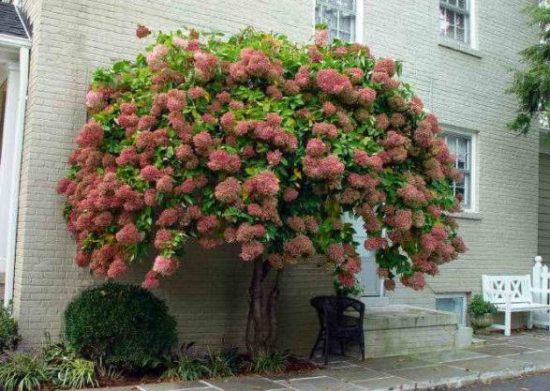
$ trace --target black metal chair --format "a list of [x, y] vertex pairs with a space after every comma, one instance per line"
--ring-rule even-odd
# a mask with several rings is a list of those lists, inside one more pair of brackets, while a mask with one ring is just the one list
[[317, 311], [319, 318], [321, 328], [314, 346], [310, 355], [311, 360], [322, 342], [325, 366], [327, 365], [331, 341], [338, 341], [340, 345], [341, 354], [345, 356], [344, 347], [345, 342], [358, 342], [363, 361], [365, 359], [363, 322], [365, 309], [365, 305], [361, 301], [351, 298], [343, 296], [320, 296], [312, 299], [311, 304]]

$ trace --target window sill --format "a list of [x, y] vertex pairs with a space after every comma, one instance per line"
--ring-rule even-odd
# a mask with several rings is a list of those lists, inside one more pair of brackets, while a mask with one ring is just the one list
[[482, 220], [483, 217], [482, 217], [481, 213], [472, 211], [461, 211], [463, 212], [455, 213], [454, 213], [449, 216], [459, 219], [470, 220], [474, 220], [478, 221]]
[[438, 46], [455, 51], [460, 52], [473, 57], [480, 59], [482, 58], [482, 53], [478, 50], [461, 43], [457, 41], [452, 40], [443, 38], [439, 38]]

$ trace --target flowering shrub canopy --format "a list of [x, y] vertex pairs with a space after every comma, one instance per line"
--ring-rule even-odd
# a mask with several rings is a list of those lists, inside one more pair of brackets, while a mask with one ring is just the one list
[[424, 274], [436, 275], [439, 265], [453, 259], [466, 249], [448, 212], [459, 210], [449, 182], [460, 175], [453, 167], [454, 158], [438, 135], [441, 130], [434, 115], [425, 112], [421, 101], [398, 77], [400, 65], [390, 59], [375, 60], [366, 46], [336, 42], [327, 46], [325, 31], [317, 32], [315, 45], [302, 46], [291, 43], [285, 37], [246, 30], [226, 40], [212, 34], [202, 41], [195, 31], [159, 34], [156, 43], [134, 61], [118, 61], [110, 69], [97, 69], [86, 99], [90, 117], [76, 138], [77, 147], [69, 158], [69, 175], [60, 181], [57, 190], [67, 198], [65, 215], [78, 246], [75, 263], [82, 267], [89, 266], [97, 276], [120, 278], [134, 261], [149, 259], [145, 255], [153, 249], [156, 257], [142, 285], [150, 289], [159, 286], [159, 276], [169, 276], [181, 265], [185, 242], [194, 238], [206, 249], [226, 243], [239, 243], [243, 262], [264, 256], [273, 268], [281, 268], [317, 253], [326, 255], [327, 265], [335, 271], [340, 285], [352, 287], [361, 264], [353, 241], [354, 229], [341, 218], [345, 213], [363, 219], [369, 238], [364, 244], [368, 250], [376, 250], [380, 276], [386, 277], [386, 287], [392, 289], [394, 277], [417, 290], [425, 286]]

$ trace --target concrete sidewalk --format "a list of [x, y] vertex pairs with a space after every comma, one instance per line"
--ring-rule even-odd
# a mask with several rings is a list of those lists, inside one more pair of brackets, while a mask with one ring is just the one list
[[550, 370], [550, 332], [541, 330], [535, 330], [505, 337], [501, 334], [492, 334], [482, 337], [481, 343], [468, 349], [460, 350], [452, 350], [414, 355], [383, 358], [368, 359], [363, 362], [349, 358], [336, 358], [325, 368], [306, 373], [264, 377], [254, 376], [227, 378], [190, 382], [139, 385], [135, 387], [126, 387], [119, 390], [160, 391], [265, 391], [285, 390], [308, 391], [414, 390], [446, 386], [450, 389], [468, 385]]

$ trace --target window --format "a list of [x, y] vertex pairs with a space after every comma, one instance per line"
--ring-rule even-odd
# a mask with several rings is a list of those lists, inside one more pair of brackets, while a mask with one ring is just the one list
[[357, 8], [359, 0], [316, 0], [315, 7], [315, 24], [327, 24], [329, 31], [329, 39], [332, 40], [337, 38], [345, 42], [351, 42], [356, 41], [356, 36]]
[[453, 133], [445, 133], [444, 136], [445, 142], [450, 150], [455, 156], [455, 166], [463, 175], [462, 181], [458, 182], [453, 182], [453, 188], [454, 194], [462, 197], [462, 205], [464, 210], [471, 210], [473, 207], [472, 197], [473, 199], [473, 182], [472, 178], [473, 172], [473, 159], [472, 155], [473, 147], [473, 140], [472, 135]]
[[458, 41], [469, 45], [471, 40], [470, 11], [470, 4], [471, 0], [440, 0], [440, 35], [443, 37]]
[[440, 311], [451, 312], [457, 314], [458, 318], [459, 324], [465, 325], [466, 306], [466, 298], [465, 294], [458, 294], [456, 295], [444, 295], [436, 298], [436, 310]]

